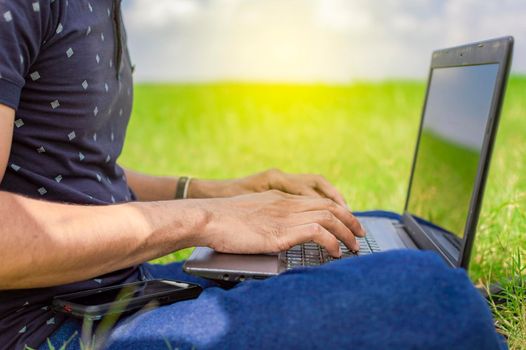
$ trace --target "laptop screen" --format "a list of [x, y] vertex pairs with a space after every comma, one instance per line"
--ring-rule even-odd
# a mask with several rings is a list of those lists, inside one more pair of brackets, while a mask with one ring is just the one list
[[[496, 84], [499, 64], [483, 64], [485, 65], [462, 66], [433, 69], [431, 76], [420, 138], [415, 161], [412, 181], [408, 199], [407, 212], [441, 228], [449, 233], [449, 239], [458, 249], [463, 238], [478, 170], [480, 157]], [[427, 230], [434, 225], [426, 225]]]

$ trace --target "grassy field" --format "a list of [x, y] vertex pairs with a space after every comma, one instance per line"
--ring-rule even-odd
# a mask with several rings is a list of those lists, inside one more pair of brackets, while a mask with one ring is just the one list
[[[425, 88], [422, 82], [393, 81], [381, 83], [359, 83], [347, 86], [235, 84], [178, 85], [137, 85], [134, 111], [121, 163], [137, 170], [160, 175], [173, 174], [186, 174], [204, 178], [226, 178], [242, 176], [275, 166], [289, 172], [310, 172], [323, 174], [343, 192], [354, 210], [365, 210], [379, 208], [401, 212], [403, 207]], [[523, 271], [526, 246], [526, 77], [512, 77], [510, 84], [495, 150], [470, 271], [471, 278], [478, 284], [500, 280]], [[526, 307], [524, 287], [509, 283], [510, 296], [505, 305], [494, 309], [498, 325], [510, 339], [511, 348], [526, 347]], [[181, 259], [187, 256], [187, 251], [173, 254], [161, 261]], [[514, 298], [522, 292], [523, 299]]]

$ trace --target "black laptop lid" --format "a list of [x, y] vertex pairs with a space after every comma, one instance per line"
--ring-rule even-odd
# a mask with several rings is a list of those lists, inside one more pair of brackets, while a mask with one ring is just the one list
[[470, 249], [474, 237], [483, 190], [506, 80], [509, 69], [509, 58], [513, 41], [508, 37], [434, 52], [429, 78], [428, 87], [406, 204], [406, 213], [418, 229], [417, 235], [423, 235], [419, 240], [429, 240], [425, 244], [439, 251], [453, 265], [467, 267]]

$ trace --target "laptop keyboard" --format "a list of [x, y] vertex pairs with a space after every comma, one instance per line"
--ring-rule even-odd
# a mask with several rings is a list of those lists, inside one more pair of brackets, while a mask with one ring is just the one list
[[364, 238], [357, 237], [356, 239], [360, 246], [360, 250], [358, 253], [352, 252], [342, 243], [340, 241], [340, 246], [342, 253], [341, 258], [332, 258], [325, 249], [316, 243], [306, 243], [294, 246], [286, 252], [287, 269], [291, 269], [297, 267], [312, 266], [316, 266], [335, 260], [343, 258], [353, 257], [367, 255], [373, 253], [380, 252], [381, 250], [374, 238], [370, 233]]

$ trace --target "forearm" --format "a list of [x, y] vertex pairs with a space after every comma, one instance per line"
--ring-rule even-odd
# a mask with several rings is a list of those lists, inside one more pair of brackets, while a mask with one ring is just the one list
[[[178, 177], [161, 177], [146, 175], [125, 168], [128, 184], [137, 196], [139, 201], [148, 201], [171, 200], [175, 198]], [[188, 194], [188, 198], [211, 198], [228, 197], [245, 193], [249, 193], [250, 191], [241, 189], [233, 184], [236, 180], [210, 180], [192, 179], [189, 185]]]
[[146, 202], [151, 201], [171, 200], [175, 198], [178, 177], [161, 177], [146, 175], [125, 168], [125, 172], [128, 184], [135, 194], [138, 200]]
[[2, 262], [0, 266], [0, 290], [44, 287], [70, 283], [95, 277], [107, 273], [138, 264], [199, 243], [198, 233], [203, 232], [208, 217], [198, 201], [180, 201], [141, 203], [132, 203], [109, 206], [82, 206], [58, 204], [34, 200], [8, 193], [0, 192], [0, 254]]

